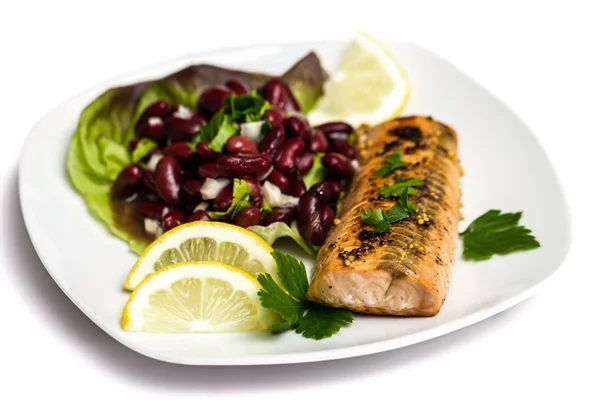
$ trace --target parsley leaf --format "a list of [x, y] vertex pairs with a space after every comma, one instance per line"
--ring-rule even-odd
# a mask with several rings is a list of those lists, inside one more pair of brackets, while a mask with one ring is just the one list
[[416, 189], [412, 188], [422, 186], [424, 182], [422, 180], [415, 178], [410, 178], [408, 179], [396, 179], [394, 185], [387, 186], [380, 188], [379, 193], [381, 196], [388, 197], [399, 197], [402, 193], [403, 190], [407, 187], [409, 187], [408, 195], [416, 194]]
[[221, 152], [228, 139], [236, 134], [238, 126], [234, 119], [230, 115], [225, 113], [225, 109], [223, 108], [214, 114], [208, 124], [202, 126], [200, 137], [200, 141], [208, 141], [211, 149], [216, 152]]
[[305, 300], [305, 296], [309, 285], [305, 265], [294, 257], [283, 253], [277, 250], [275, 250], [271, 253], [278, 267], [277, 272], [283, 286], [288, 292], [292, 296], [299, 300]]
[[403, 153], [397, 150], [389, 156], [383, 160], [383, 167], [379, 169], [376, 173], [377, 176], [384, 176], [396, 169], [408, 165], [406, 162], [402, 161]]
[[383, 232], [389, 230], [389, 222], [386, 220], [384, 211], [381, 209], [374, 210], [370, 208], [366, 210], [362, 209], [360, 211], [361, 215], [361, 219], [364, 224], [374, 226], [378, 232]]
[[465, 231], [459, 234], [463, 237], [464, 246], [463, 257], [468, 260], [485, 260], [490, 258], [496, 254], [501, 255], [522, 250], [528, 250], [540, 247], [540, 244], [530, 232], [532, 231], [518, 224], [523, 212], [509, 213], [501, 214], [501, 210], [490, 210], [473, 221]]
[[244, 120], [247, 122], [253, 122], [261, 120], [266, 110], [270, 108], [270, 104], [260, 96], [255, 89], [249, 95], [230, 95], [226, 96], [224, 103], [228, 108], [227, 112], [233, 120]]
[[313, 164], [311, 168], [303, 175], [302, 179], [305, 185], [307, 190], [311, 188], [314, 184], [322, 182], [325, 179], [326, 171], [322, 163], [323, 153], [318, 153], [313, 155]]
[[305, 312], [305, 305], [289, 296], [284, 290], [279, 287], [270, 274], [262, 274], [256, 277], [262, 288], [258, 293], [262, 305], [266, 308], [273, 310], [282, 316], [290, 326], [294, 326], [298, 322]]
[[308, 302], [305, 295], [309, 285], [304, 264], [293, 257], [275, 250], [271, 254], [277, 263], [277, 272], [281, 282], [287, 292], [280, 288], [270, 274], [261, 274], [257, 278], [262, 287], [258, 294], [263, 307], [273, 310], [283, 317], [284, 321], [271, 326], [271, 333], [276, 334], [289, 330], [293, 330], [304, 337], [318, 340], [332, 336], [344, 326], [354, 321], [351, 311], [330, 308]]
[[220, 212], [216, 211], [209, 211], [208, 213], [210, 218], [215, 219], [223, 219], [227, 217], [233, 218], [241, 211], [249, 207], [250, 206], [249, 202], [250, 192], [249, 187], [246, 181], [242, 179], [234, 178], [233, 189], [233, 198], [232, 203], [229, 208], [225, 211]]
[[341, 329], [345, 325], [353, 322], [353, 315], [350, 311], [339, 309], [325, 307], [314, 305], [308, 311], [301, 319], [295, 331], [307, 338], [312, 338], [318, 340], [330, 337]]
[[374, 226], [377, 232], [384, 232], [389, 230], [391, 223], [407, 218], [418, 209], [408, 201], [408, 198], [410, 187], [405, 187], [399, 198], [393, 206], [386, 212], [381, 209], [372, 210], [370, 208], [366, 211], [361, 208], [361, 219], [364, 224]]

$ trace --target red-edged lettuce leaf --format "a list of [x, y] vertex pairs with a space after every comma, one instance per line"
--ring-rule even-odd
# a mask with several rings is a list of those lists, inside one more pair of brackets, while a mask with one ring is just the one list
[[[271, 77], [263, 73], [239, 71], [212, 65], [202, 64], [190, 66], [158, 80], [139, 83], [110, 89], [100, 95], [84, 109], [80, 115], [76, 131], [72, 137], [67, 158], [67, 171], [73, 186], [83, 197], [91, 213], [106, 225], [113, 234], [127, 242], [133, 252], [139, 254], [150, 243], [135, 239], [117, 225], [111, 208], [110, 199], [111, 187], [117, 176], [124, 167], [133, 161], [127, 145], [134, 135], [133, 128], [138, 117], [148, 105], [159, 99], [184, 105], [195, 109], [198, 96], [208, 85], [221, 84], [233, 77], [243, 78], [253, 89], [260, 86]], [[309, 53], [281, 76], [290, 86], [305, 113], [310, 110], [323, 92], [323, 84], [327, 76], [315, 54]]]

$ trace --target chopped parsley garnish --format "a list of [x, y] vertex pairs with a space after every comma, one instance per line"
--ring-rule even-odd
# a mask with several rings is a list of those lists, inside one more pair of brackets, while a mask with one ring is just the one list
[[249, 95], [228, 95], [225, 99], [224, 103], [226, 107], [226, 111], [235, 121], [239, 120], [243, 120], [247, 122], [253, 122], [261, 120], [266, 110], [270, 108], [270, 104], [259, 95], [255, 89]]
[[275, 334], [289, 330], [293, 330], [304, 337], [318, 340], [329, 337], [338, 332], [341, 328], [353, 322], [353, 315], [350, 311], [326, 307], [308, 302], [305, 295], [309, 285], [304, 264], [292, 256], [274, 250], [271, 254], [277, 263], [277, 272], [283, 288], [278, 285], [270, 274], [261, 274], [256, 278], [263, 288], [258, 293], [262, 306], [277, 312], [285, 321], [271, 326], [271, 332]]
[[249, 202], [250, 192], [248, 184], [245, 180], [236, 178], [234, 178], [233, 188], [232, 203], [226, 211], [209, 211], [208, 213], [209, 217], [216, 220], [235, 217], [237, 214], [250, 206]]
[[377, 232], [387, 232], [390, 228], [390, 224], [409, 217], [413, 213], [418, 209], [408, 201], [408, 198], [410, 187], [405, 187], [395, 204], [386, 212], [381, 209], [374, 210], [370, 208], [367, 210], [361, 209], [361, 219], [364, 224], [374, 226]]
[[209, 142], [209, 148], [216, 152], [221, 152], [228, 139], [237, 133], [238, 126], [234, 119], [230, 115], [225, 113], [225, 109], [222, 108], [212, 117], [208, 124], [202, 126], [198, 141], [205, 141]]
[[396, 179], [394, 185], [387, 186], [380, 188], [379, 193], [381, 196], [388, 197], [400, 197], [405, 188], [409, 188], [408, 195], [416, 194], [416, 189], [413, 188], [421, 186], [425, 183], [421, 180], [416, 178], [410, 178], [408, 179]]
[[376, 173], [377, 176], [384, 176], [393, 171], [404, 166], [408, 165], [406, 162], [402, 161], [403, 153], [397, 150], [389, 156], [383, 160], [383, 167], [379, 169]]
[[531, 233], [532, 231], [518, 224], [523, 212], [509, 213], [501, 214], [501, 210], [490, 210], [473, 221], [465, 231], [459, 234], [463, 237], [464, 248], [463, 253], [463, 257], [468, 260], [486, 260], [497, 254], [502, 255], [517, 251], [534, 249], [540, 247], [539, 243]]
[[228, 95], [225, 99], [224, 104], [225, 106], [215, 113], [209, 122], [201, 128], [201, 132], [191, 141], [190, 145], [192, 149], [199, 141], [205, 141], [209, 142], [209, 148], [216, 152], [222, 152], [224, 146], [229, 138], [235, 135], [238, 131], [238, 121], [253, 122], [261, 120], [266, 110], [270, 108], [270, 104], [254, 91], [247, 95]]

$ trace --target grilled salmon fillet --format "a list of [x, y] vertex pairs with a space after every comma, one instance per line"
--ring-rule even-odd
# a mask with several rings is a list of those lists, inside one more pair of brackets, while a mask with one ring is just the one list
[[[438, 313], [447, 293], [458, 232], [460, 193], [459, 182], [460, 168], [457, 156], [457, 134], [453, 129], [429, 117], [415, 116], [392, 120], [358, 133], [359, 161], [361, 165], [350, 184], [347, 194], [338, 206], [337, 217], [340, 221], [330, 232], [326, 241], [317, 254], [316, 266], [307, 295], [311, 301], [363, 313], [405, 316], [432, 316]], [[381, 234], [361, 222], [360, 209], [379, 208], [388, 211], [397, 199], [380, 197], [379, 188], [394, 184], [395, 178], [406, 179], [412, 177], [424, 180], [424, 185], [415, 188], [417, 193], [410, 196], [408, 200], [419, 209], [408, 218], [391, 224], [391, 231]], [[408, 165], [381, 177], [374, 174], [382, 167], [384, 159], [396, 150], [401, 150]]]

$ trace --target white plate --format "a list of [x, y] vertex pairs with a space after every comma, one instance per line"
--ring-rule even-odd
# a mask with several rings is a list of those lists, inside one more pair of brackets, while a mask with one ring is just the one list
[[129, 348], [153, 358], [176, 363], [202, 365], [238, 365], [292, 363], [344, 358], [395, 349], [445, 334], [482, 320], [508, 308], [531, 296], [547, 278], [557, 270], [567, 253], [570, 240], [570, 225], [564, 198], [550, 163], [533, 134], [516, 115], [494, 96], [445, 60], [412, 44], [390, 43], [391, 48], [405, 67], [412, 86], [412, 95], [403, 115], [416, 114], [429, 115], [455, 128], [459, 134], [459, 154], [466, 173], [462, 181], [465, 220], [461, 229], [470, 221], [492, 207], [506, 211], [524, 210], [523, 224], [532, 229], [542, 245], [540, 249], [508, 255], [477, 263], [461, 261], [459, 255], [462, 249], [459, 245], [447, 299], [439, 314], [431, 318], [403, 318], [358, 316], [352, 326], [329, 339], [318, 341], [305, 339], [293, 333], [272, 336], [268, 334], [203, 334], [181, 335], [127, 333], [120, 330], [120, 314], [129, 295], [121, 289], [124, 278], [136, 259], [124, 243], [108, 234], [106, 229], [90, 216], [83, 201], [72, 188], [66, 175], [65, 160], [70, 137], [75, 129], [80, 111], [99, 94], [109, 87], [164, 75], [193, 63], [208, 62], [242, 69], [263, 71], [276, 74], [283, 72], [308, 51], [315, 49], [327, 70], [332, 70], [347, 44], [327, 42], [295, 45], [271, 45], [240, 49], [232, 49], [187, 57], [144, 69], [98, 86], [74, 97], [49, 113], [34, 127], [23, 150], [19, 174], [20, 196], [25, 222], [36, 251], [50, 274], [71, 300], [102, 329]]

